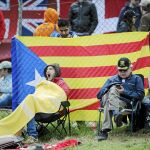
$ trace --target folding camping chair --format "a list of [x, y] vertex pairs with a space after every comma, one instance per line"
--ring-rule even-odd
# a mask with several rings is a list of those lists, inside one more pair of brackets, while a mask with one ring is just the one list
[[[64, 131], [67, 136], [67, 130], [65, 126], [66, 121], [68, 118], [68, 125], [69, 131], [69, 135], [71, 135], [71, 131], [70, 118], [70, 114], [69, 110], [70, 102], [68, 100], [66, 101], [61, 102], [61, 104], [58, 111], [55, 113], [50, 114], [46, 113], [38, 113], [35, 115], [35, 119], [38, 125], [37, 124], [37, 129], [40, 137], [43, 134], [45, 129], [51, 133], [56, 132], [60, 135], [61, 138]], [[50, 124], [53, 128], [53, 130], [51, 131], [47, 128]]]
[[[129, 116], [130, 124], [130, 128], [131, 132], [135, 132], [140, 128], [142, 127], [142, 124], [140, 120], [141, 119], [140, 115], [141, 117], [141, 104], [142, 100], [137, 101], [135, 102], [133, 98], [129, 103], [130, 106], [132, 106], [128, 109], [124, 109], [121, 111], [122, 115], [127, 115]], [[98, 111], [99, 111], [98, 127], [98, 134], [100, 133], [102, 125], [102, 123], [101, 119], [102, 113], [104, 110], [104, 108], [103, 107], [99, 107]], [[143, 82], [144, 85], [144, 76], [141, 74], [135, 74], [141, 77]], [[113, 129], [113, 125], [112, 123], [112, 127]]]

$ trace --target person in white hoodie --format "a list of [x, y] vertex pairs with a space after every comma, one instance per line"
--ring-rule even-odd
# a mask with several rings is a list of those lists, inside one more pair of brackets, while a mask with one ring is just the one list
[[140, 31], [150, 31], [150, 0], [141, 0], [140, 7], [141, 5], [142, 12], [142, 16], [141, 20]]
[[0, 63], [0, 73], [1, 77], [0, 84], [0, 108], [7, 107], [9, 107], [9, 109], [12, 105], [12, 81], [11, 66], [11, 62], [8, 61], [4, 61]]

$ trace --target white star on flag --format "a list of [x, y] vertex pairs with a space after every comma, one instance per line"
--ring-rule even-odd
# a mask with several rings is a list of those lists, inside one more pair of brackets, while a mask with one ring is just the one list
[[26, 83], [27, 85], [35, 87], [42, 81], [46, 79], [45, 78], [44, 76], [43, 78], [35, 68], [35, 80], [33, 80], [29, 82]]

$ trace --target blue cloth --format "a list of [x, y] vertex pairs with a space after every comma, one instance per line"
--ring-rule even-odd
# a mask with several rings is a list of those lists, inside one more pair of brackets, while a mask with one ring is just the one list
[[12, 95], [12, 108], [14, 111], [17, 107], [24, 99], [28, 94], [32, 94], [35, 90], [35, 88], [30, 86], [25, 83], [27, 83], [34, 80], [35, 78], [35, 70], [37, 70], [41, 76], [44, 76], [43, 68], [47, 67], [46, 66], [46, 63], [43, 61], [34, 53], [16, 38], [13, 38], [12, 41], [11, 55], [12, 69], [12, 82], [13, 86]]
[[33, 137], [36, 138], [38, 137], [38, 132], [37, 132], [35, 119], [34, 118], [28, 122], [27, 127], [27, 133], [28, 135]]
[[137, 18], [136, 23], [135, 21], [135, 26], [137, 30], [138, 30], [138, 29], [140, 26], [140, 21], [142, 14], [139, 6], [137, 7], [133, 7], [133, 8], [129, 6], [129, 3], [128, 3], [121, 9], [120, 13], [119, 18], [117, 25], [117, 31], [120, 29], [118, 29], [120, 24], [123, 19], [124, 13], [128, 10], [133, 10], [134, 11]]
[[139, 100], [143, 99], [145, 94], [144, 91], [144, 87], [143, 83], [142, 78], [137, 75], [132, 75], [132, 74], [127, 78], [125, 80], [120, 77], [117, 75], [113, 76], [107, 80], [103, 87], [100, 90], [97, 95], [97, 98], [100, 99], [101, 99], [104, 94], [108, 91], [111, 85], [113, 85], [113, 83], [121, 83], [122, 87], [123, 85], [124, 91], [120, 96], [126, 98], [126, 99], [130, 99], [133, 100], [131, 99]]
[[125, 21], [121, 21], [119, 25], [118, 24], [117, 32], [131, 32], [132, 30], [129, 24]]

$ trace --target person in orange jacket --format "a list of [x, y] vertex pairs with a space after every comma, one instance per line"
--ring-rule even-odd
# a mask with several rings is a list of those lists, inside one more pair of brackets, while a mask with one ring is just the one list
[[47, 8], [49, 9], [45, 10], [44, 15], [44, 23], [43, 23], [36, 28], [34, 33], [32, 34], [35, 36], [45, 36], [49, 37], [54, 30], [59, 31], [58, 25], [57, 24], [59, 16], [56, 10], [52, 8]]

